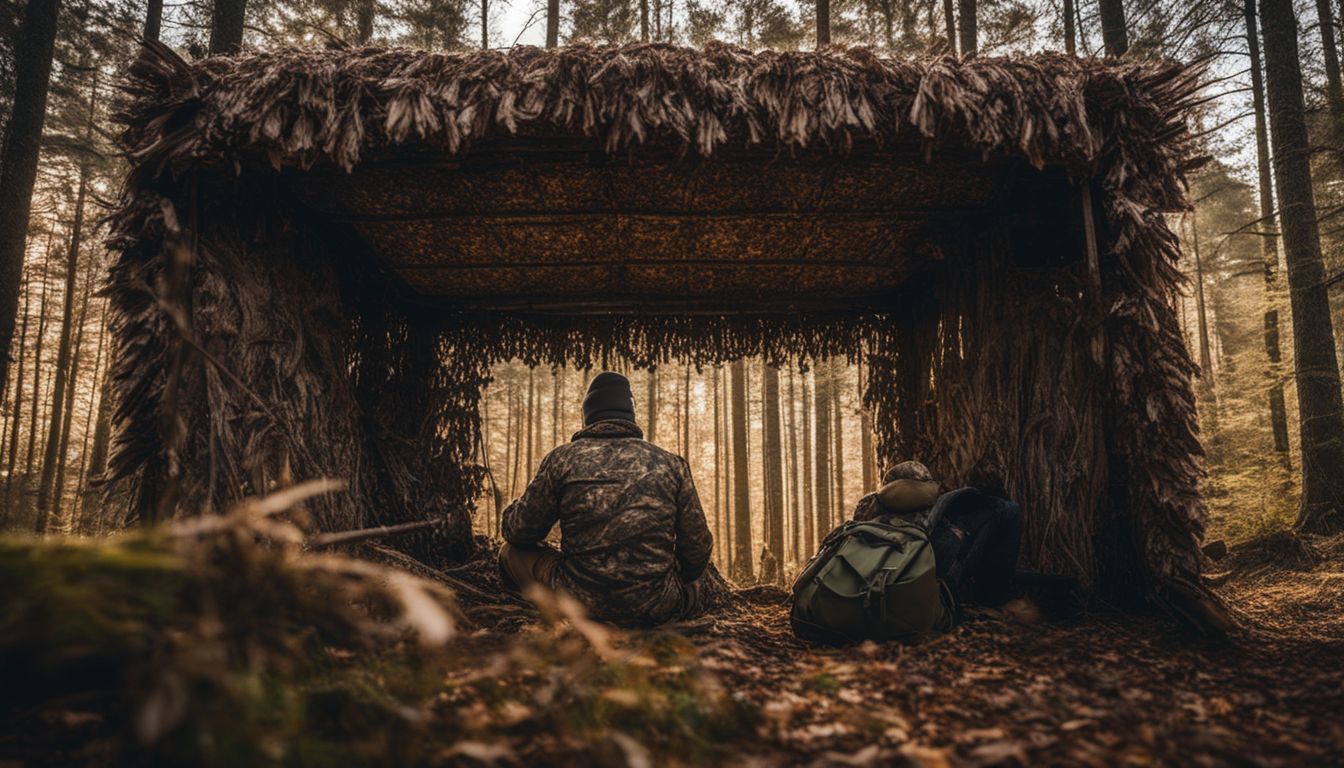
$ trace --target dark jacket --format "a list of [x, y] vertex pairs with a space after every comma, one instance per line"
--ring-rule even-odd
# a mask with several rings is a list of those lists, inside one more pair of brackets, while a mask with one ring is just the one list
[[554, 585], [573, 594], [599, 619], [623, 624], [652, 625], [679, 618], [688, 605], [685, 584], [699, 578], [709, 563], [713, 541], [686, 460], [645, 441], [639, 426], [624, 420], [598, 421], [575, 434], [570, 442], [548, 453], [525, 492], [503, 512], [503, 537], [511, 544], [525, 546], [540, 543], [558, 521], [561, 531], [561, 560]]

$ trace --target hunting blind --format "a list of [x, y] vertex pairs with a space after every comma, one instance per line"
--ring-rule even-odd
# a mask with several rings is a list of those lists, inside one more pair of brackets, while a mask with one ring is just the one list
[[492, 363], [518, 357], [531, 364], [597, 365], [620, 356], [643, 368], [673, 359], [708, 365], [757, 354], [775, 363], [808, 365], [825, 356], [864, 357], [880, 464], [918, 457], [950, 483], [996, 484], [1020, 501], [1026, 517], [1025, 567], [1077, 577], [1089, 592], [1117, 602], [1157, 604], [1202, 625], [1218, 620], [1218, 608], [1200, 583], [1201, 463], [1189, 358], [1175, 312], [1178, 246], [1163, 214], [1185, 209], [1183, 174], [1191, 167], [1185, 112], [1198, 98], [1197, 74], [1177, 66], [1056, 57], [891, 59], [863, 50], [752, 53], [724, 45], [697, 51], [661, 45], [445, 54], [379, 49], [276, 52], [189, 62], [152, 43], [132, 69], [119, 115], [133, 166], [113, 221], [117, 447], [111, 473], [136, 513], [146, 517], [213, 511], [279, 483], [320, 476], [344, 478], [349, 491], [310, 505], [325, 530], [445, 516], [459, 557], [471, 547], [469, 515], [481, 485], [478, 401]]

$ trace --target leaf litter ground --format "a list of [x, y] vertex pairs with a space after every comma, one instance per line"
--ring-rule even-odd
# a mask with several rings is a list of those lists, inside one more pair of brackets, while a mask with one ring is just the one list
[[[626, 764], [703, 759], [752, 765], [807, 764], [845, 766], [890, 765], [1327, 765], [1344, 763], [1344, 538], [1317, 542], [1326, 555], [1296, 570], [1276, 567], [1274, 553], [1233, 552], [1232, 573], [1220, 593], [1241, 614], [1246, 629], [1226, 642], [1197, 638], [1161, 617], [1100, 612], [1049, 621], [1018, 603], [1007, 610], [969, 609], [965, 622], [954, 632], [914, 646], [866, 644], [847, 648], [822, 648], [797, 641], [789, 631], [784, 592], [769, 587], [744, 590], [737, 604], [710, 617], [656, 632], [612, 634], [603, 641], [639, 658], [649, 643], [689, 642], [675, 673], [691, 663], [731, 700], [743, 723], [705, 751], [666, 753], [659, 733], [644, 741], [627, 733], [610, 752]], [[565, 762], [579, 757], [559, 734], [539, 745], [502, 740], [493, 758], [503, 762]], [[644, 694], [629, 693], [631, 707]]]
[[[26, 543], [0, 549], [0, 570], [23, 589], [0, 595], [0, 665], [17, 684], [0, 689], [0, 766], [83, 765], [739, 765], [896, 766], [1089, 765], [1339, 765], [1344, 758], [1344, 535], [1305, 546], [1293, 539], [1271, 539], [1233, 550], [1214, 577], [1245, 628], [1228, 642], [1197, 639], [1162, 618], [1105, 611], [1046, 619], [1023, 603], [1004, 611], [972, 609], [957, 631], [919, 644], [822, 648], [799, 642], [789, 632], [784, 592], [766, 586], [741, 591], [730, 605], [705, 618], [654, 631], [621, 631], [584, 619], [579, 606], [559, 595], [534, 595], [539, 608], [502, 590], [488, 554], [462, 567], [435, 569], [378, 544], [364, 547], [381, 565], [256, 545], [262, 528], [192, 533], [208, 543], [191, 550], [165, 549], [161, 535], [145, 533], [107, 544]], [[445, 582], [457, 596], [444, 598], [457, 634], [446, 643], [425, 643], [425, 632], [447, 619], [426, 603]], [[407, 571], [440, 584], [407, 582]]]

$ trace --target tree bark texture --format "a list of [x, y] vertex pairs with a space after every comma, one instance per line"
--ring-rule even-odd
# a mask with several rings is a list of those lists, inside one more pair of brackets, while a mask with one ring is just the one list
[[30, 211], [42, 137], [59, 11], [59, 0], [29, 0], [18, 32], [15, 53], [12, 109], [0, 150], [0, 393], [6, 389], [18, 304], [18, 293], [24, 265]]
[[211, 31], [208, 51], [213, 55], [229, 55], [241, 52], [245, 22], [247, 0], [214, 0], [211, 21]]
[[1266, 374], [1267, 397], [1275, 451], [1286, 468], [1291, 468], [1289, 432], [1283, 378], [1279, 312], [1274, 304], [1279, 277], [1279, 259], [1271, 162], [1265, 100], [1264, 79], [1255, 0], [1245, 0], [1243, 6], [1252, 89], [1257, 165], [1257, 184], [1261, 222], [1256, 226], [1260, 232], [1267, 300], [1264, 316], [1264, 341], [1269, 364]]
[[1316, 213], [1299, 59], [1298, 27], [1291, 0], [1260, 0], [1260, 18], [1263, 29], [1266, 90], [1280, 222], [1294, 325], [1295, 371], [1298, 391], [1303, 489], [1298, 526], [1307, 531], [1334, 530], [1344, 523], [1344, 424], [1344, 405], [1341, 401], [1340, 379]]
[[730, 576], [740, 584], [750, 584], [754, 578], [752, 539], [751, 532], [750, 481], [747, 444], [748, 436], [748, 409], [746, 389], [746, 371], [744, 362], [739, 359], [730, 364], [731, 394], [730, 418], [732, 430], [734, 507], [734, 570]]
[[1102, 35], [1106, 55], [1113, 57], [1123, 56], [1128, 50], [1129, 45], [1126, 16], [1123, 0], [1099, 0], [1100, 20], [1102, 28]]

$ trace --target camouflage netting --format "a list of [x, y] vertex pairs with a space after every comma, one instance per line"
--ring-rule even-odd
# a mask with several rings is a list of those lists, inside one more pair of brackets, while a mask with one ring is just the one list
[[[443, 54], [398, 50], [284, 51], [189, 63], [153, 44], [133, 67], [119, 113], [133, 166], [114, 220], [115, 263], [109, 289], [115, 305], [117, 428], [114, 476], [142, 517], [222, 508], [239, 496], [320, 474], [348, 479], [350, 493], [312, 505], [318, 526], [333, 528], [444, 516], [451, 539], [469, 548], [469, 511], [480, 489], [478, 401], [492, 363], [511, 358], [585, 368], [623, 357], [642, 367], [675, 358], [706, 365], [751, 355], [804, 365], [829, 356], [866, 357], [881, 461], [920, 455], [949, 480], [1001, 484], [1028, 509], [1028, 565], [1075, 576], [1112, 599], [1146, 599], [1206, 626], [1222, 618], [1198, 579], [1205, 510], [1196, 490], [1202, 471], [1190, 379], [1195, 374], [1174, 315], [1177, 245], [1161, 214], [1184, 208], [1183, 177], [1191, 165], [1184, 113], [1198, 96], [1197, 74], [1174, 65], [1105, 62], [1058, 57], [896, 60], [862, 50], [755, 54], [724, 45], [698, 51], [659, 45]], [[712, 166], [732, 151], [775, 151], [782, 165], [822, 155], [842, 169], [853, 151], [893, 152], [947, 180], [1000, 175], [1017, 185], [1013, 210], [973, 210], [976, 226], [900, 256], [912, 261], [879, 300], [836, 311], [760, 306], [754, 293], [716, 311], [541, 312], [472, 310], [415, 290], [389, 258], [313, 205], [305, 177], [344, 168], [357, 195], [362, 170], [398, 151], [416, 158], [469, 158], [484, 145], [507, 168], [512, 140], [582, 141], [610, 157], [656, 156], [652, 172], [688, 161]], [[1099, 257], [1091, 269], [1079, 233], [1084, 199], [1094, 199]], [[1020, 184], [1049, 177], [1071, 197], [1036, 197]], [[736, 203], [769, 193], [749, 175], [733, 180]], [[398, 218], [380, 210], [382, 229], [396, 235]]]

